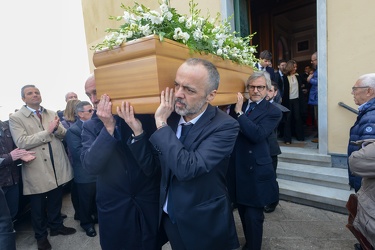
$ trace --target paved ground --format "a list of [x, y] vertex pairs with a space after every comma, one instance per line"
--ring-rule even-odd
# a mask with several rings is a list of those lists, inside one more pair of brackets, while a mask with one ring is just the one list
[[[313, 250], [317, 249], [342, 250], [351, 250], [356, 240], [345, 226], [348, 216], [310, 207], [296, 204], [289, 202], [281, 201], [275, 212], [266, 215], [266, 220], [264, 226], [264, 231], [263, 250], [302, 250], [309, 249]], [[64, 223], [67, 226], [73, 227], [77, 229], [77, 233], [69, 236], [60, 236], [49, 237], [50, 242], [54, 250], [100, 250], [99, 240], [98, 236], [93, 238], [87, 237], [85, 233], [80, 227], [78, 222], [73, 219], [74, 212], [70, 200], [70, 196], [66, 195], [64, 198], [62, 211], [68, 215]], [[15, 224], [15, 228], [17, 232], [17, 250], [24, 250], [37, 249], [29, 217], [27, 217]], [[244, 245], [244, 239], [241, 225], [237, 211], [234, 212], [240, 243]], [[168, 244], [163, 247], [163, 250], [171, 250]], [[96, 228], [98, 232], [98, 224]]]

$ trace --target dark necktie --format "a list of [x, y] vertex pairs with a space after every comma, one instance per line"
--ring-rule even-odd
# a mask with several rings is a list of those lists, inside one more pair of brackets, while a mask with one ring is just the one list
[[256, 106], [258, 104], [255, 102], [251, 102], [247, 111], [246, 112], [246, 116], [248, 116]]
[[36, 110], [36, 114], [38, 117], [41, 123], [42, 123], [42, 118], [41, 114], [39, 110]]
[[[168, 200], [167, 209], [169, 217], [173, 224], [175, 223], [174, 208], [172, 194], [172, 179], [173, 175], [171, 174], [170, 182], [169, 186], [168, 195]], [[188, 133], [194, 124], [191, 123], [187, 124], [186, 123], [181, 125], [181, 134], [179, 139], [184, 145], [184, 142], [188, 134]]]
[[187, 123], [181, 125], [181, 135], [179, 139], [183, 144], [185, 140], [187, 136], [187, 135], [192, 127], [193, 125], [192, 123], [186, 124]]

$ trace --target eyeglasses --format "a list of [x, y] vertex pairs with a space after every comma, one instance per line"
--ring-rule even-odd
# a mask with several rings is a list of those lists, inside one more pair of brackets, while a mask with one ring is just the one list
[[311, 62], [317, 61], [317, 59], [312, 59]]
[[255, 87], [258, 91], [262, 91], [267, 87], [265, 86], [259, 86], [247, 85], [247, 89], [249, 89], [253, 91], [255, 90]]
[[90, 109], [86, 111], [84, 110], [78, 111], [81, 112], [87, 112], [92, 113], [93, 111], [93, 109]]
[[353, 86], [352, 89], [352, 91], [356, 91], [354, 90], [364, 88], [369, 88], [369, 86]]

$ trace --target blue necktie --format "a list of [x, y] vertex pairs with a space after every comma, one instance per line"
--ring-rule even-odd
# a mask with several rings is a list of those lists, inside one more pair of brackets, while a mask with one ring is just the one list
[[246, 112], [246, 116], [248, 116], [250, 114], [257, 104], [256, 102], [251, 102], [247, 111]]
[[[168, 192], [168, 200], [167, 209], [169, 217], [173, 224], [174, 222], [175, 224], [174, 208], [173, 203], [172, 192], [172, 179], [173, 175], [171, 175]], [[179, 139], [184, 145], [184, 142], [190, 130], [193, 126], [195, 124], [190, 123], [188, 124], [186, 123], [181, 125], [181, 134]]]
[[185, 140], [187, 135], [192, 127], [194, 125], [191, 123], [187, 124], [187, 123], [183, 124], [181, 126], [181, 134], [179, 139], [183, 144]]

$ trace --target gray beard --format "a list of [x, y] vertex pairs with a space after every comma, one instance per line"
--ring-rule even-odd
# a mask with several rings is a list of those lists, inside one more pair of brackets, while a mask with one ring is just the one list
[[[183, 116], [189, 116], [201, 113], [204, 105], [206, 104], [206, 100], [205, 99], [201, 101], [203, 102], [198, 103], [191, 107], [187, 106], [184, 106], [186, 107], [182, 109], [175, 106], [175, 112], [180, 115]], [[181, 101], [180, 102], [186, 105], [187, 104]]]

